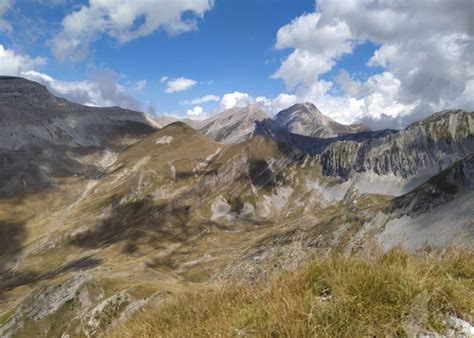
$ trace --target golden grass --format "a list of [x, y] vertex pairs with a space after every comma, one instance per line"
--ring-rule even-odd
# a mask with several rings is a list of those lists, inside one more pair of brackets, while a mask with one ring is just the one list
[[267, 281], [244, 285], [228, 283], [220, 286], [209, 292], [188, 292], [167, 303], [151, 304], [137, 313], [121, 326], [108, 333], [112, 337], [184, 337], [199, 336], [226, 337], [230, 336], [295, 337], [319, 336], [324, 337], [397, 336], [411, 336], [417, 330], [426, 329], [440, 332], [444, 330], [446, 315], [453, 314], [471, 321], [474, 314], [474, 256], [454, 249], [441, 253], [408, 254], [398, 250], [393, 250], [373, 260], [352, 256], [334, 255], [328, 258], [315, 261], [292, 272], [285, 272]]

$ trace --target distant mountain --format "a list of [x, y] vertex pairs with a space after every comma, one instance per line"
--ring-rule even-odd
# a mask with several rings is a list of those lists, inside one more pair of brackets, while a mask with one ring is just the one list
[[410, 125], [404, 130], [376, 139], [368, 139], [364, 141], [340, 140], [329, 145], [321, 155], [321, 164], [324, 174], [330, 176], [336, 176], [346, 179], [357, 176], [358, 188], [367, 192], [391, 193], [396, 195], [404, 193], [420, 184], [431, 176], [438, 173], [460, 159], [471, 154], [474, 148], [474, 112], [468, 112], [460, 110], [447, 110], [435, 114], [423, 120]]
[[[474, 112], [455, 110], [439, 112], [402, 130], [365, 131], [328, 137], [324, 133], [319, 137], [296, 134], [269, 117], [256, 106], [230, 109], [208, 120], [174, 122], [155, 131], [160, 121], [148, 121], [144, 114], [118, 108], [96, 108], [80, 106], [55, 97], [40, 85], [19, 78], [0, 78], [0, 337], [54, 336], [112, 334], [109, 330], [126, 320], [136, 321], [135, 311], [173, 301], [182, 293], [194, 289], [204, 294], [220, 281], [268, 280], [275, 272], [290, 269], [332, 252], [355, 253], [365, 257], [397, 247], [413, 250], [444, 248], [454, 245], [468, 250], [474, 246]], [[318, 122], [336, 135], [339, 127], [323, 116]]]
[[[303, 104], [296, 104], [289, 108], [278, 113], [274, 118], [270, 118], [264, 111], [255, 105], [250, 105], [243, 108], [237, 107], [226, 110], [206, 120], [193, 120], [187, 119], [182, 121], [194, 128], [222, 143], [229, 144], [233, 144], [242, 142], [246, 140], [251, 136], [256, 134], [270, 136], [275, 139], [280, 141], [289, 140], [293, 143], [305, 144], [314, 143], [314, 140], [304, 138], [309, 137], [321, 139], [328, 139], [348, 135], [366, 133], [370, 132], [369, 128], [363, 124], [345, 125], [339, 123], [324, 115], [312, 103], [305, 103]], [[331, 141], [322, 141], [317, 144], [327, 144]], [[306, 144], [304, 148], [309, 148]]]
[[154, 117], [150, 115], [146, 115], [146, 118], [149, 123], [155, 127], [160, 129], [165, 127], [170, 124], [175, 122], [180, 121], [180, 119], [176, 117], [167, 115], [162, 115], [158, 117]]
[[64, 146], [83, 147], [110, 145], [125, 142], [127, 137], [139, 137], [154, 130], [143, 113], [115, 107], [100, 108], [80, 105], [54, 96], [41, 84], [21, 78], [1, 76], [0, 81], [0, 148], [7, 149], [18, 149], [34, 145], [45, 144]]
[[115, 152], [156, 130], [147, 120], [143, 113], [115, 107], [100, 108], [80, 105], [52, 95], [43, 85], [18, 77], [0, 76], [0, 196], [46, 188], [53, 184], [54, 179], [70, 175], [96, 175], [101, 164], [100, 160], [106, 152], [111, 156]]
[[226, 144], [232, 144], [242, 142], [254, 135], [256, 127], [256, 122], [269, 119], [269, 116], [261, 109], [255, 105], [250, 105], [244, 108], [236, 107], [227, 110], [206, 120], [200, 121], [197, 125], [198, 130], [219, 142]]
[[274, 121], [281, 127], [295, 134], [310, 136], [321, 138], [329, 138], [349, 134], [367, 131], [371, 131], [368, 127], [362, 124], [346, 125], [341, 124], [322, 114], [314, 104], [306, 102], [308, 103], [296, 104], [280, 112], [274, 117]]

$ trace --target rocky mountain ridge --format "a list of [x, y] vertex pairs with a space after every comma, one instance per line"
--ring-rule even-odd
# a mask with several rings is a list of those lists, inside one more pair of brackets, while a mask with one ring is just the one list
[[[88, 143], [65, 130], [72, 138], [60, 136], [43, 137], [36, 131], [20, 149], [1, 149], [0, 157], [0, 336], [95, 336], [117, 326], [150, 301], [164, 303], [189, 290], [205, 293], [212, 284], [223, 280], [256, 281], [336, 251], [368, 257], [398, 246], [417, 251], [427, 247], [442, 248], [452, 245], [470, 249], [474, 240], [473, 175], [473, 112], [447, 111], [436, 114], [401, 131], [362, 132], [327, 138], [319, 138], [291, 133], [254, 107], [233, 109], [207, 123], [206, 135], [181, 122], [175, 122], [153, 132], [132, 136], [126, 144], [120, 131], [113, 129], [109, 140], [96, 129], [87, 129], [91, 134], [98, 133], [97, 143]], [[41, 91], [31, 100], [20, 100], [19, 91], [9, 90], [7, 115], [16, 111], [17, 127], [44, 119], [45, 129], [64, 118], [54, 98]], [[70, 116], [73, 121], [83, 110], [86, 117], [92, 112], [102, 111], [81, 107]], [[121, 111], [133, 134], [135, 125], [126, 111]], [[114, 128], [121, 123], [112, 120]], [[112, 143], [118, 132], [119, 140]]]
[[404, 130], [378, 139], [369, 139], [362, 142], [346, 141], [339, 141], [331, 144], [321, 155], [321, 163], [324, 174], [331, 176], [337, 176], [347, 180], [357, 174], [368, 177], [372, 175], [380, 176], [390, 176], [407, 181], [414, 180], [410, 185], [398, 187], [400, 192], [406, 192], [435, 174], [446, 168], [457, 160], [469, 155], [474, 147], [474, 113], [454, 110], [441, 112], [430, 117], [425, 120], [412, 124]]
[[369, 131], [371, 129], [362, 124], [346, 125], [341, 124], [322, 114], [314, 104], [307, 102], [302, 104], [296, 104], [276, 114], [273, 119], [279, 126], [294, 134], [323, 138], [331, 138], [343, 135]]
[[254, 105], [250, 105], [244, 108], [238, 107], [231, 108], [206, 120], [201, 121], [196, 125], [199, 131], [219, 142], [226, 144], [239, 143], [246, 140], [254, 134], [256, 126], [256, 122], [269, 119], [269, 116], [261, 109]]
[[154, 130], [149, 123], [143, 113], [116, 107], [100, 108], [84, 106], [54, 96], [41, 84], [21, 78], [2, 76], [0, 80], [0, 100], [1, 104], [0, 125], [0, 149], [18, 149], [34, 145], [45, 144], [76, 147], [85, 147], [102, 146], [110, 142], [128, 137], [135, 138], [140, 137]]

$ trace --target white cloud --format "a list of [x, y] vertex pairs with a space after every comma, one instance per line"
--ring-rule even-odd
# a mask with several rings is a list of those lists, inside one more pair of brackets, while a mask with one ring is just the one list
[[249, 94], [236, 91], [232, 93], [228, 93], [223, 96], [220, 103], [223, 108], [226, 109], [232, 108], [238, 106], [245, 106], [253, 102], [253, 100], [249, 95]]
[[33, 81], [39, 82], [48, 87], [51, 92], [56, 95], [78, 103], [93, 106], [119, 106], [140, 111], [141, 106], [139, 102], [131, 96], [126, 93], [128, 89], [117, 83], [115, 74], [110, 70], [105, 69], [94, 71], [90, 80], [76, 81], [61, 81], [37, 70], [38, 67], [46, 64], [48, 59], [41, 57], [31, 57], [27, 55], [19, 54], [0, 45], [0, 74], [5, 75], [25, 77]]
[[[89, 0], [88, 4], [71, 13], [64, 18], [61, 25], [61, 31], [50, 41], [53, 52], [58, 58], [76, 61], [84, 59], [94, 42], [106, 35], [122, 44], [134, 39], [148, 35], [159, 29], [163, 29], [172, 34], [177, 34], [197, 29], [197, 20], [213, 7], [213, 0], [119, 0]], [[186, 12], [186, 18], [182, 17]]]
[[183, 77], [179, 77], [175, 79], [169, 79], [167, 83], [166, 82], [167, 88], [166, 86], [165, 92], [168, 93], [180, 92], [184, 90], [187, 90], [195, 85], [198, 82], [191, 79], [187, 79]]
[[42, 57], [31, 57], [27, 55], [22, 55], [14, 52], [14, 51], [4, 48], [4, 46], [0, 44], [0, 74], [5, 75], [9, 75], [16, 76], [21, 74], [22, 72], [34, 69], [35, 67], [43, 65], [47, 63], [47, 59]]
[[5, 14], [11, 7], [13, 2], [13, 0], [0, 0], [0, 31], [12, 32], [12, 28], [11, 26], [6, 20], [2, 18]]
[[138, 80], [140, 81], [136, 81], [132, 89], [137, 92], [143, 92], [146, 87], [147, 83], [147, 81], [145, 80]]
[[178, 77], [180, 78], [171, 79], [167, 79], [167, 87], [165, 91], [167, 93], [172, 93], [189, 89], [194, 86], [197, 82], [197, 81], [190, 79], [182, 77]]
[[321, 13], [312, 13], [300, 16], [287, 25], [280, 28], [277, 34], [276, 48], [280, 49], [293, 48], [294, 50], [283, 62], [281, 66], [273, 76], [283, 78], [289, 88], [293, 88], [301, 82], [311, 83], [316, 79], [318, 75], [328, 72], [334, 66], [336, 58], [352, 50], [351, 34], [346, 23], [336, 20], [323, 24]]
[[208, 94], [201, 97], [190, 100], [188, 100], [182, 101], [182, 104], [187, 105], [194, 105], [206, 103], [211, 102], [218, 102], [220, 99], [220, 97], [215, 95]]
[[191, 117], [200, 117], [204, 115], [204, 109], [200, 106], [195, 106], [194, 108], [190, 109], [187, 110], [187, 115]]
[[[273, 76], [284, 79], [291, 94], [302, 100], [311, 100], [325, 113], [344, 122], [353, 122], [358, 119], [377, 119], [388, 118], [394, 121], [398, 118], [408, 121], [407, 115], [414, 114], [420, 117], [434, 111], [450, 107], [474, 110], [474, 64], [471, 59], [474, 52], [474, 25], [471, 0], [442, 1], [422, 0], [401, 3], [389, 1], [379, 1], [375, 2], [362, 0], [341, 1], [319, 0], [316, 12], [300, 16], [279, 30], [275, 47], [279, 49], [289, 48], [293, 49]], [[369, 41], [381, 46], [367, 62], [367, 66], [381, 66], [384, 71], [363, 81], [357, 80], [344, 69], [334, 80], [343, 91], [342, 95], [335, 95], [337, 89], [334, 84], [319, 80], [319, 76], [333, 69], [342, 55], [352, 53], [354, 45]]]
[[93, 74], [90, 80], [74, 81], [62, 81], [54, 78], [46, 74], [35, 71], [22, 72], [21, 75], [31, 80], [39, 82], [47, 86], [52, 93], [59, 96], [78, 103], [90, 106], [118, 106], [134, 110], [140, 110], [142, 105], [134, 98], [126, 93], [127, 89], [116, 82], [116, 75], [110, 70], [106, 69], [97, 71]]
[[162, 83], [166, 82], [169, 78], [168, 76], [162, 76], [160, 79], [160, 83]]

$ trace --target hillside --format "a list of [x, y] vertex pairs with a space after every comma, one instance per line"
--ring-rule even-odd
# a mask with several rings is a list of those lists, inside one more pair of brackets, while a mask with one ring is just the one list
[[100, 174], [103, 167], [113, 159], [117, 151], [156, 130], [147, 120], [145, 114], [116, 107], [102, 108], [83, 106], [54, 96], [42, 85], [22, 78], [1, 76], [0, 81], [0, 160], [1, 164], [0, 181], [0, 197], [5, 197], [36, 192], [53, 187], [63, 177], [81, 176], [90, 177]]
[[108, 336], [172, 337], [185, 337], [191, 332], [198, 336], [216, 335], [221, 336], [241, 335], [245, 336], [326, 337], [340, 336], [344, 337], [369, 335], [378, 336], [397, 336], [440, 335], [468, 337], [474, 334], [474, 327], [467, 322], [473, 307], [474, 291], [471, 281], [474, 277], [473, 256], [462, 252], [450, 251], [439, 256], [427, 253], [416, 256], [397, 251], [393, 251], [373, 260], [337, 255], [313, 261], [305, 266], [278, 275], [263, 283], [251, 284], [227, 284], [215, 286], [215, 290], [208, 292], [191, 291], [170, 302], [150, 304], [133, 316], [127, 322], [113, 330]]
[[[173, 320], [182, 312], [175, 313], [172, 305], [191, 290], [216, 300], [220, 286], [230, 281], [239, 285], [269, 280], [286, 270], [300, 269], [297, 276], [309, 279], [305, 264], [338, 251], [360, 257], [377, 257], [399, 245], [415, 252], [428, 248], [439, 250], [453, 245], [469, 250], [473, 240], [472, 173], [473, 112], [447, 111], [432, 116], [401, 131], [365, 132], [329, 138], [317, 138], [284, 132], [275, 125], [261, 121], [265, 130], [236, 129], [209, 137], [180, 121], [112, 145], [92, 146], [93, 152], [78, 153], [79, 164], [66, 161], [74, 150], [78, 152], [89, 148], [38, 142], [39, 155], [33, 152], [45, 184], [32, 189], [12, 177], [23, 177], [32, 169], [19, 158], [8, 157], [1, 165], [2, 188], [11, 194], [0, 197], [1, 247], [0, 252], [0, 336], [62, 335], [93, 336], [108, 332], [129, 319], [141, 308], [167, 312]], [[395, 264], [394, 269], [413, 281], [432, 267], [442, 269], [451, 263], [432, 262], [427, 265], [409, 256], [387, 254], [389, 258], [411, 261], [420, 271]], [[258, 324], [239, 325], [229, 316], [231, 322], [222, 326], [222, 330], [267, 330], [271, 325], [266, 319]], [[464, 296], [471, 292], [465, 286], [463, 296], [449, 299], [457, 305], [453, 314], [466, 319]], [[390, 333], [401, 318], [399, 305], [376, 302], [375, 306], [395, 306], [393, 325], [375, 332]], [[240, 303], [247, 292], [265, 295], [264, 289], [243, 289], [232, 296]], [[228, 112], [231, 121], [240, 121], [254, 108], [242, 113], [241, 109]], [[448, 326], [434, 319], [423, 328], [442, 331]], [[352, 262], [368, 271], [380, 271], [380, 262], [375, 269], [363, 259]], [[243, 136], [244, 142], [225, 144], [214, 140], [218, 135], [227, 140]], [[197, 314], [206, 303], [185, 300]], [[328, 325], [329, 336], [331, 323], [315, 318], [311, 325]], [[460, 274], [473, 258], [463, 255]], [[163, 336], [179, 332], [160, 327]], [[364, 287], [343, 294], [353, 296], [363, 291]], [[302, 140], [311, 146], [312, 151], [305, 151], [301, 145]], [[436, 310], [435, 315], [446, 316], [450, 311]], [[407, 300], [418, 289], [412, 284]], [[303, 333], [310, 327], [303, 325], [297, 327]], [[274, 306], [273, 299], [265, 299], [269, 307]], [[276, 332], [290, 332], [281, 325]], [[451, 286], [443, 279], [439, 287]], [[454, 254], [448, 261], [459, 261]], [[56, 168], [71, 168], [59, 173]], [[409, 189], [416, 179], [421, 182]], [[361, 318], [360, 325], [369, 325]], [[348, 278], [355, 273], [349, 269]], [[27, 151], [23, 148], [8, 151]]]
[[54, 96], [42, 85], [22, 78], [1, 76], [0, 81], [0, 99], [2, 103], [0, 110], [0, 149], [19, 149], [32, 146], [45, 144], [78, 147], [88, 147], [101, 146], [117, 142], [126, 137], [136, 138], [154, 130], [147, 121], [144, 114], [116, 107], [99, 108], [80, 105]]

